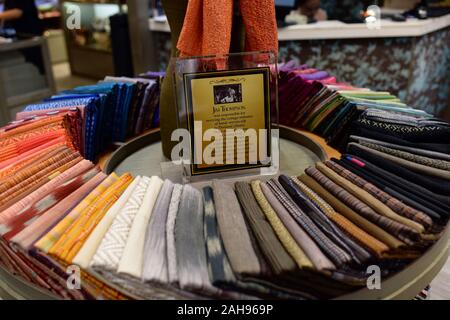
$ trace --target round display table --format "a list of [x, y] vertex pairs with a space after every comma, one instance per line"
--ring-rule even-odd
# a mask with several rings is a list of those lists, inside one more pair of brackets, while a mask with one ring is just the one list
[[[436, 277], [448, 258], [448, 248], [450, 240], [450, 231], [448, 225], [440, 240], [426, 251], [423, 256], [417, 259], [406, 268], [381, 282], [381, 289], [377, 290], [362, 289], [338, 298], [341, 299], [412, 299]], [[114, 171], [119, 174], [130, 172], [134, 175], [144, 175], [148, 176], [157, 175], [161, 176], [164, 170], [163, 164], [167, 161], [162, 154], [159, 131], [153, 131], [131, 140], [120, 147], [103, 161], [101, 165], [106, 174]], [[285, 127], [280, 127], [280, 172], [287, 175], [297, 175], [301, 173], [308, 167], [337, 154], [319, 141], [311, 134]], [[0, 268], [0, 297], [16, 299], [55, 299], [56, 297], [37, 287], [29, 284]]]

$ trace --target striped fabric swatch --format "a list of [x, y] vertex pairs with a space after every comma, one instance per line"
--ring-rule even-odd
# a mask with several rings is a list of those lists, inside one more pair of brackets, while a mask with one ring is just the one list
[[46, 133], [24, 141], [18, 141], [5, 147], [0, 148], [0, 162], [6, 161], [15, 157], [19, 157], [28, 151], [39, 146], [59, 137], [63, 137], [68, 147], [66, 134], [65, 129], [62, 129], [57, 131], [53, 132]]
[[390, 219], [377, 213], [369, 206], [329, 179], [318, 170], [316, 168], [310, 167], [304, 171], [321, 185], [328, 191], [365, 218], [383, 228], [402, 241], [409, 245], [413, 245], [418, 238], [418, 233], [404, 225]]
[[403, 216], [419, 223], [423, 225], [426, 229], [430, 229], [432, 227], [433, 223], [432, 219], [424, 213], [403, 203], [402, 202], [386, 193], [357, 175], [341, 166], [337, 163], [333, 161], [326, 161], [325, 164], [337, 173], [354, 184], [368, 192], [386, 205], [390, 208], [395, 212]]
[[34, 161], [43, 154], [48, 154], [54, 150], [65, 145], [65, 138], [61, 136], [56, 138], [49, 141], [44, 144], [30, 150], [22, 154], [8, 160], [6, 160], [0, 163], [0, 179], [15, 172]]
[[261, 189], [261, 181], [252, 181], [251, 185], [255, 198], [278, 237], [281, 242], [287, 251], [291, 256], [297, 264], [300, 269], [314, 269], [313, 263], [311, 261], [294, 239], [291, 235], [275, 212], [270, 204], [265, 197]]
[[380, 201], [371, 195], [367, 192], [358, 187], [347, 180], [340, 176], [322, 163], [319, 163], [315, 166], [330, 179], [367, 204], [380, 214], [409, 227], [419, 233], [424, 233], [424, 227], [420, 224], [397, 214], [384, 204]]
[[177, 259], [175, 241], [175, 225], [179, 207], [183, 186], [179, 184], [175, 184], [169, 206], [166, 224], [166, 234], [167, 256], [168, 278], [168, 282], [173, 285], [177, 285], [178, 283]]
[[54, 191], [25, 212], [18, 216], [11, 218], [8, 222], [1, 225], [0, 230], [5, 239], [9, 240], [20, 232], [49, 210], [58, 204], [58, 203], [78, 189], [99, 173], [99, 169], [95, 168], [68, 181], [55, 189]]
[[2, 194], [9, 190], [13, 187], [23, 182], [30, 178], [35, 178], [32, 180], [36, 180], [36, 175], [41, 173], [46, 168], [57, 163], [60, 165], [60, 161], [67, 159], [75, 154], [72, 150], [64, 146], [63, 146], [54, 150], [48, 154], [44, 154], [39, 157], [35, 162], [25, 167], [11, 175], [4, 178], [0, 180], [0, 193]]
[[61, 165], [56, 168], [52, 171], [47, 173], [42, 177], [38, 179], [27, 184], [24, 182], [20, 185], [18, 185], [8, 191], [8, 195], [3, 198], [3, 204], [0, 208], [0, 211], [4, 210], [8, 208], [15, 203], [24, 197], [29, 195], [56, 177], [70, 168], [74, 166], [82, 160], [82, 156], [78, 156], [73, 159], [67, 162], [61, 161]]
[[302, 228], [301, 228], [275, 196], [268, 186], [262, 182], [261, 187], [264, 195], [284, 225], [298, 244], [305, 252], [314, 265], [316, 269], [322, 271], [335, 270], [336, 266], [325, 256], [316, 244]]
[[90, 267], [96, 271], [101, 273], [105, 270], [110, 271], [117, 271], [119, 263], [126, 245], [126, 244], [132, 224], [136, 216], [143, 204], [144, 198], [149, 187], [150, 183], [150, 178], [146, 177], [142, 177], [138, 181], [137, 185], [123, 207], [117, 215], [101, 242], [90, 263]]
[[360, 142], [359, 144], [374, 150], [388, 154], [409, 161], [426, 166], [442, 170], [450, 171], [450, 161], [441, 160], [423, 156], [418, 155], [404, 151], [398, 150], [377, 144], [364, 142]]
[[157, 199], [147, 230], [144, 251], [144, 260], [142, 276], [144, 281], [152, 282], [153, 283], [166, 284], [168, 280], [167, 249], [166, 244], [166, 229], [167, 217], [174, 185], [171, 181], [165, 180]]
[[118, 272], [126, 274], [141, 279], [142, 275], [143, 260], [145, 240], [145, 234], [153, 209], [162, 186], [163, 182], [159, 177], [153, 176], [151, 179], [149, 186], [144, 197], [143, 204], [136, 215], [131, 227], [125, 248], [118, 267]]
[[24, 249], [27, 250], [50, 229], [72, 210], [75, 206], [99, 184], [106, 178], [106, 175], [100, 172], [95, 177], [91, 179], [85, 184], [45, 213], [38, 219], [20, 233], [10, 240], [16, 243]]
[[[387, 160], [411, 170], [418, 173], [448, 180], [450, 180], [450, 171], [438, 169], [430, 166], [421, 164], [411, 161], [403, 159], [393, 155], [378, 151], [362, 145], [354, 143], [349, 143], [348, 148], [349, 152], [353, 154], [354, 150], [361, 150], [381, 159]], [[357, 153], [354, 154], [358, 155]]]
[[46, 196], [56, 188], [63, 183], [77, 176], [90, 169], [94, 166], [90, 161], [86, 160], [82, 160], [74, 166], [63, 172], [35, 191], [19, 201], [1, 213], [0, 215], [2, 219], [7, 219], [13, 216], [19, 215], [34, 205], [38, 201]]
[[365, 263], [373, 256], [364, 248], [342, 232], [337, 225], [322, 212], [316, 203], [312, 202], [307, 196], [302, 193], [294, 182], [288, 177], [282, 174], [279, 178], [279, 182], [291, 197], [296, 204], [314, 221], [319, 228], [326, 236], [347, 253], [349, 254], [354, 262], [358, 264]]
[[333, 262], [338, 267], [342, 266], [351, 262], [352, 258], [343, 250], [328, 238], [302, 210], [296, 205], [283, 188], [277, 181], [271, 179], [267, 184], [278, 200], [283, 204], [286, 209], [297, 222], [315, 241], [323, 251]]
[[297, 179], [298, 178], [293, 177], [292, 179], [299, 187], [301, 191], [311, 199], [331, 220], [350, 236], [369, 249], [379, 257], [381, 257], [384, 252], [389, 250], [389, 247], [375, 238], [368, 234], [350, 221], [335, 211], [331, 206], [312, 190], [304, 184]]
[[206, 256], [205, 240], [204, 235], [204, 212], [202, 195], [199, 191], [188, 185], [184, 185], [181, 197], [175, 230], [175, 241], [177, 257], [177, 266], [180, 289], [189, 290], [200, 292], [207, 292], [212, 288], [209, 279]]
[[313, 190], [319, 195], [328, 203], [339, 212], [356, 225], [389, 246], [392, 249], [397, 249], [405, 244], [384, 230], [361, 215], [357, 213], [334, 196], [323, 187], [315, 180], [309, 176], [305, 174], [299, 176], [297, 179]]
[[131, 196], [139, 182], [141, 178], [140, 176], [137, 176], [121, 196], [108, 211], [100, 222], [90, 235], [78, 253], [73, 260], [73, 263], [85, 269], [87, 269], [102, 240], [109, 229], [111, 225], [128, 200]]
[[114, 204], [131, 182], [132, 178], [130, 174], [127, 173], [123, 175], [115, 182], [90, 205], [78, 218], [63, 235], [60, 240], [62, 240], [63, 244], [56, 252], [56, 256], [71, 265], [72, 260], [86, 239], [98, 223], [103, 217], [107, 210]]
[[94, 202], [96, 198], [100, 196], [103, 192], [119, 178], [116, 174], [112, 174], [107, 177], [93, 190], [63, 219], [53, 228], [38, 241], [36, 243], [34, 247], [45, 253], [50, 253], [52, 256], [56, 250], [61, 245], [57, 243], [64, 233], [80, 215], [86, 208]]

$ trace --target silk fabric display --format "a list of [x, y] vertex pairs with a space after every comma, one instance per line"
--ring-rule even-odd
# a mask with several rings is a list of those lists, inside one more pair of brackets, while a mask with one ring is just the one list
[[136, 215], [130, 230], [129, 236], [120, 261], [117, 271], [137, 278], [142, 278], [142, 272], [144, 257], [145, 235], [149, 221], [159, 193], [163, 185], [163, 181], [157, 176], [152, 177], [143, 200], [143, 204]]
[[51, 250], [53, 256], [62, 261], [71, 265], [73, 257], [74, 257], [85, 240], [87, 236], [89, 236], [93, 229], [106, 212], [119, 197], [126, 188], [130, 182], [131, 178], [130, 174], [124, 174], [110, 186], [84, 210], [63, 234]]
[[101, 273], [103, 270], [110, 271], [117, 271], [121, 257], [122, 257], [131, 228], [136, 215], [141, 207], [145, 195], [150, 183], [150, 179], [143, 176], [138, 182], [132, 194], [114, 220], [104, 237], [90, 263], [90, 267]]
[[70, 226], [75, 222], [84, 210], [94, 202], [97, 197], [98, 197], [110, 186], [118, 179], [118, 176], [112, 174], [106, 178], [93, 190], [65, 217], [53, 228], [43, 237], [34, 244], [35, 248], [43, 252], [53, 254], [58, 247], [57, 243]]
[[307, 195], [308, 198], [312, 201], [341, 229], [349, 235], [355, 240], [362, 244], [366, 248], [379, 257], [383, 256], [383, 253], [389, 250], [388, 246], [374, 238], [345, 218], [335, 211], [331, 206], [312, 190], [310, 189], [296, 178], [295, 177], [291, 180], [296, 184], [297, 184], [300, 190]]
[[145, 254], [143, 268], [143, 279], [150, 282], [166, 284], [168, 281], [168, 266], [167, 262], [166, 231], [167, 217], [173, 190], [175, 185], [167, 179], [161, 188], [157, 201], [153, 210], [152, 216], [148, 225], [144, 249]]
[[[431, 192], [431, 186], [441, 190], [443, 186], [436, 181], [424, 179], [424, 177], [410, 171], [400, 166], [388, 164], [386, 161], [383, 167], [391, 171], [387, 171], [362, 158], [351, 156], [347, 156], [342, 160], [353, 169], [364, 175], [364, 178], [375, 184], [380, 188], [384, 188], [386, 192], [400, 199], [409, 205], [421, 210], [432, 218], [437, 221], [448, 216], [448, 203], [447, 205], [448, 196]], [[429, 183], [425, 186], [421, 186], [416, 183], [421, 181]], [[371, 158], [370, 161], [374, 161], [378, 164], [378, 158]], [[415, 180], [414, 184], [411, 180]]]
[[76, 264], [85, 269], [89, 268], [89, 264], [97, 250], [102, 240], [117, 216], [122, 209], [133, 194], [135, 189], [142, 177], [138, 176], [133, 181], [123, 193], [121, 196], [108, 211], [88, 238], [78, 253], [73, 260], [73, 263]]
[[318, 170], [314, 168], [309, 168], [305, 172], [335, 196], [337, 197], [347, 205], [367, 219], [385, 229], [402, 241], [410, 245], [414, 244], [414, 242], [418, 240], [419, 236], [416, 231], [406, 226], [387, 217], [380, 215], [367, 204], [329, 179]]
[[344, 235], [342, 231], [332, 222], [322, 210], [318, 204], [316, 204], [301, 192], [298, 189], [291, 179], [283, 175], [279, 177], [279, 182], [294, 200], [297, 205], [303, 209], [308, 216], [316, 222], [316, 223], [327, 236], [334, 241], [351, 256], [353, 261], [357, 264], [363, 264], [368, 261], [371, 257], [370, 253], [349, 237]]
[[79, 202], [103, 180], [107, 177], [103, 173], [99, 173], [90, 180], [67, 197], [61, 202], [56, 205], [49, 210], [21, 232], [12, 238], [11, 241], [17, 244], [24, 249], [29, 249], [47, 230], [51, 228], [59, 221]]
[[431, 228], [433, 223], [432, 219], [422, 212], [415, 209], [404, 204], [395, 198], [384, 192], [348, 170], [347, 170], [334, 161], [326, 161], [325, 164], [343, 177], [352, 182], [359, 187], [370, 193], [373, 196], [384, 203], [397, 213], [403, 216], [419, 223], [423, 225], [427, 229]]
[[68, 196], [99, 173], [98, 169], [95, 168], [90, 170], [86, 173], [72, 179], [61, 185], [57, 188], [49, 195], [21, 214], [11, 218], [8, 222], [1, 225], [1, 233], [5, 239], [9, 240], [24, 229], [33, 221], [62, 201], [62, 200]]
[[194, 291], [203, 294], [211, 293], [216, 294], [218, 290], [213, 287], [210, 282], [208, 273], [203, 225], [204, 216], [202, 194], [197, 190], [188, 185], [185, 185], [182, 192], [175, 227], [175, 243], [177, 258], [177, 270], [180, 289]]

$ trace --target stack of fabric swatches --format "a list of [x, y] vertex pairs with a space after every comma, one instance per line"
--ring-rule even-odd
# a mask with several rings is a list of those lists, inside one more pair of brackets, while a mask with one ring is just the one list
[[[338, 82], [326, 73], [302, 66], [287, 64], [281, 68], [280, 93], [281, 113], [286, 122], [290, 112], [299, 118], [290, 125], [305, 127], [332, 139], [344, 151], [341, 157], [318, 163], [295, 176], [259, 177], [234, 183], [224, 180], [213, 180], [205, 186], [181, 185], [157, 177], [105, 174], [92, 161], [103, 149], [103, 142], [124, 139], [139, 133], [158, 122], [155, 93], [145, 77], [158, 78], [159, 74], [147, 74], [141, 79], [107, 78], [98, 85], [73, 89], [18, 113], [18, 120], [0, 129], [0, 265], [10, 273], [63, 299], [328, 299], [338, 297], [366, 287], [368, 266], [377, 265], [384, 280], [397, 273], [419, 258], [439, 239], [448, 223], [450, 212], [450, 125], [420, 111], [406, 107], [389, 94], [354, 88]], [[81, 269], [81, 288], [70, 289], [68, 268], [74, 266]], [[153, 100], [149, 109], [145, 99]]]
[[146, 130], [159, 126], [159, 99], [161, 75], [149, 73], [138, 78], [108, 77], [94, 85], [84, 86], [62, 92], [42, 102], [27, 106], [24, 111], [17, 114], [15, 124], [60, 114], [61, 115], [78, 110], [79, 114], [77, 121], [81, 129], [80, 136], [80, 144], [78, 149], [85, 158], [94, 161], [103, 150], [115, 142], [123, 142], [128, 138], [138, 135]]
[[351, 124], [366, 110], [378, 110], [396, 114], [427, 119], [433, 117], [424, 111], [412, 108], [404, 104], [395, 96], [387, 92], [379, 92], [364, 88], [358, 88], [346, 83], [339, 82], [336, 78], [323, 71], [303, 65], [299, 66], [295, 62], [291, 61], [280, 66], [279, 93], [280, 123], [288, 126], [306, 129], [324, 137], [331, 146], [341, 151], [345, 150], [348, 140]]

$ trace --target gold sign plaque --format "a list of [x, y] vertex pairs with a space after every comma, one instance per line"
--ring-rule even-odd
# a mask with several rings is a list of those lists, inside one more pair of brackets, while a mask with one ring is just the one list
[[[188, 127], [191, 137], [192, 158], [191, 163], [191, 175], [225, 172], [234, 170], [251, 169], [265, 167], [270, 167], [271, 148], [270, 115], [270, 93], [269, 84], [270, 70], [267, 66], [262, 68], [184, 74]], [[215, 161], [211, 161], [211, 155]]]

